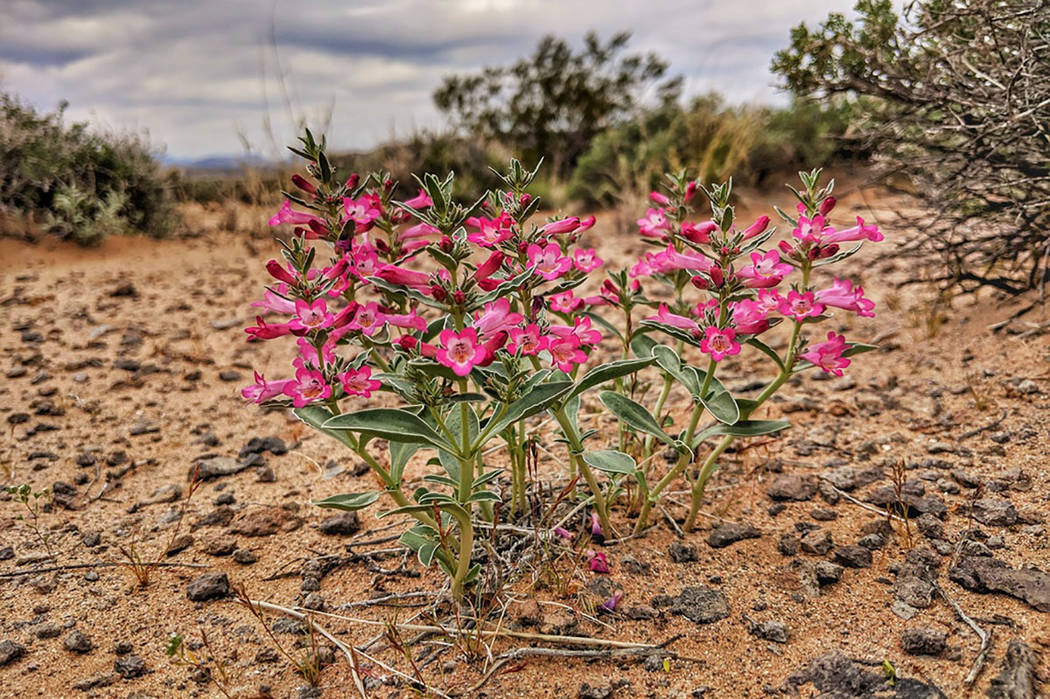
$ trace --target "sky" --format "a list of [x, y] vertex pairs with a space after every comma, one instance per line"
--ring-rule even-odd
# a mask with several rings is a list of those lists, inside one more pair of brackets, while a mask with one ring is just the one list
[[294, 139], [297, 121], [327, 128], [330, 144], [341, 149], [363, 148], [425, 128], [440, 128], [447, 123], [430, 101], [443, 76], [509, 63], [529, 53], [543, 34], [556, 34], [579, 46], [588, 29], [606, 38], [619, 31], [632, 31], [631, 52], [655, 52], [671, 63], [671, 73], [684, 76], [686, 96], [717, 90], [733, 102], [784, 102], [768, 67], [773, 53], [788, 44], [790, 28], [802, 21], [814, 26], [832, 11], [847, 12], [855, 0], [443, 0], [3, 0], [0, 4], [0, 89], [15, 93], [39, 109], [50, 110], [66, 99], [68, 120], [87, 120], [106, 130], [144, 132], [171, 160], [244, 153], [246, 142], [253, 152], [272, 158]]

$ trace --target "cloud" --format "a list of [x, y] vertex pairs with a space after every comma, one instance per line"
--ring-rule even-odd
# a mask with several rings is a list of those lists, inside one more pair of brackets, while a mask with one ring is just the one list
[[555, 34], [577, 42], [590, 29], [605, 37], [624, 29], [632, 31], [631, 50], [653, 51], [669, 60], [692, 94], [716, 89], [735, 101], [779, 100], [768, 66], [773, 51], [787, 43], [789, 29], [800, 21], [820, 22], [830, 10], [845, 11], [853, 0], [748, 0], [653, 0], [596, 4], [591, 0], [380, 0], [290, 2], [286, 0], [181, 0], [177, 3], [124, 0], [8, 0], [0, 5], [0, 85], [45, 110], [67, 99], [69, 119], [94, 121], [109, 129], [145, 130], [173, 156], [190, 157], [239, 151], [238, 131], [264, 152], [273, 151], [294, 137], [294, 121], [304, 117], [318, 124], [332, 110], [331, 142], [339, 147], [360, 148], [411, 130], [443, 124], [429, 97], [444, 75], [510, 62], [528, 53], [543, 34]]

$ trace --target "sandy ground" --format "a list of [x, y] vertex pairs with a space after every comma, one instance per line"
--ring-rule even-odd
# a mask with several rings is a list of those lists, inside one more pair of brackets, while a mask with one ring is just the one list
[[[812, 697], [831, 687], [787, 679], [837, 649], [864, 672], [882, 676], [884, 661], [914, 683], [880, 684], [885, 695], [959, 697], [984, 695], [1015, 638], [1046, 659], [1050, 644], [1049, 590], [1035, 591], [1029, 603], [1001, 593], [979, 594], [950, 580], [948, 570], [965, 529], [965, 553], [988, 553], [1013, 568], [1050, 568], [1048, 533], [1050, 343], [1027, 324], [1044, 320], [1035, 310], [995, 334], [987, 326], [1017, 307], [988, 298], [959, 300], [939, 310], [913, 287], [895, 288], [894, 282], [918, 272], [889, 253], [899, 236], [889, 228], [881, 259], [874, 250], [851, 267], [880, 306], [878, 320], [843, 321], [849, 338], [880, 343], [882, 350], [857, 358], [844, 379], [789, 384], [762, 416], [786, 416], [795, 426], [781, 437], [731, 452], [712, 483], [701, 528], [681, 540], [667, 521], [643, 538], [605, 548], [612, 574], [599, 577], [566, 557], [554, 566], [562, 582], [529, 589], [544, 570], [526, 562], [502, 617], [504, 628], [651, 643], [673, 640], [674, 659], [526, 657], [504, 663], [476, 690], [491, 665], [433, 637], [410, 646], [411, 661], [379, 640], [370, 655], [410, 676], [416, 664], [435, 691], [490, 697], [754, 697], [796, 692]], [[368, 510], [355, 534], [323, 534], [318, 525], [333, 513], [310, 506], [309, 499], [371, 488], [372, 478], [334, 444], [285, 415], [244, 405], [237, 392], [257, 368], [279, 376], [291, 354], [283, 343], [247, 344], [242, 331], [266, 280], [262, 264], [277, 252], [268, 237], [215, 233], [186, 241], [111, 240], [95, 250], [0, 241], [0, 419], [0, 479], [59, 494], [34, 523], [19, 501], [0, 499], [0, 639], [24, 649], [20, 658], [0, 661], [0, 696], [222, 696], [218, 687], [191, 667], [173, 665], [163, 651], [172, 633], [180, 633], [200, 657], [216, 659], [211, 672], [232, 696], [354, 696], [347, 662], [336, 655], [311, 689], [249, 611], [229, 598], [204, 602], [187, 600], [187, 585], [204, 572], [221, 571], [255, 598], [292, 606], [306, 601], [329, 609], [394, 592], [434, 591], [441, 578], [395, 552], [369, 558], [350, 555], [397, 546], [383, 539], [398, 532]], [[941, 502], [937, 521], [945, 532], [927, 536], [916, 521], [885, 533], [869, 567], [843, 569], [840, 581], [816, 586], [813, 567], [841, 556], [780, 550], [814, 527], [830, 533], [835, 547], [854, 544], [886, 520], [824, 486], [801, 493], [808, 499], [777, 504], [768, 493], [772, 484], [875, 470], [874, 480], [849, 491], [858, 502], [890, 483], [894, 463], [904, 463], [913, 493]], [[963, 684], [981, 643], [941, 597], [901, 618], [899, 579], [936, 544], [949, 555], [932, 554], [941, 588], [983, 629], [993, 631], [992, 650], [975, 685]], [[252, 437], [278, 437], [288, 449], [262, 455], [240, 473], [208, 480], [187, 500], [189, 470], [203, 454], [237, 458]], [[679, 615], [674, 600], [689, 586], [718, 591], [728, 603], [728, 616], [702, 625]], [[886, 224], [910, 202], [856, 190], [839, 204], [839, 220], [860, 213]], [[426, 597], [404, 597], [405, 607], [357, 606], [340, 612], [361, 620], [430, 623]], [[642, 250], [637, 240], [599, 224], [591, 236], [606, 259], [628, 261]], [[918, 627], [946, 632], [946, 648], [935, 656], [913, 656], [902, 648], [902, 633]], [[370, 696], [414, 696], [392, 673], [361, 657]], [[381, 626], [319, 618], [337, 637], [360, 646], [384, 632]], [[129, 568], [97, 566], [127, 561], [120, 549], [178, 566], [153, 569], [148, 586], [139, 587]], [[725, 522], [750, 523], [760, 535], [720, 549], [708, 544], [712, 529]], [[741, 386], [769, 368], [747, 353], [725, 366], [726, 385]], [[269, 613], [274, 638], [295, 658], [309, 646], [295, 625]], [[624, 592], [618, 611], [593, 621], [586, 614], [616, 589]], [[783, 622], [787, 643], [762, 638], [749, 631], [762, 622]], [[556, 475], [562, 448], [549, 439], [543, 474]], [[582, 419], [609, 426], [593, 398], [585, 403]], [[531, 643], [502, 639], [490, 647], [494, 656]], [[743, 208], [756, 210], [767, 196], [745, 192]], [[670, 515], [681, 515], [682, 494], [667, 502]], [[429, 468], [415, 460], [409, 469], [417, 481]], [[971, 502], [993, 500], [977, 509], [984, 524], [971, 517]], [[174, 536], [185, 549], [162, 556]], [[320, 656], [329, 661], [333, 647], [321, 639]], [[684, 395], [671, 394], [684, 411]]]

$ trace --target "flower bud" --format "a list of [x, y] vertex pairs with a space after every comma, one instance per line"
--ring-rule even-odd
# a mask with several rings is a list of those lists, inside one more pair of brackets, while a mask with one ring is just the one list
[[684, 196], [684, 201], [689, 202], [696, 192], [698, 187], [696, 180], [689, 182], [686, 189]]
[[668, 197], [661, 193], [656, 191], [651, 191], [649, 196], [652, 201], [657, 204], [661, 206], [665, 206], [671, 202]]
[[358, 173], [352, 173], [346, 181], [345, 186], [348, 189], [354, 189], [358, 184], [360, 179]]
[[464, 305], [466, 298], [466, 294], [461, 290], [456, 290], [453, 294], [452, 298], [454, 303], [457, 305]]
[[794, 250], [791, 244], [787, 241], [781, 241], [778, 243], [778, 247], [783, 254], [787, 255], [791, 254]]
[[413, 351], [418, 345], [418, 340], [414, 337], [410, 335], [402, 335], [396, 342], [401, 348], [407, 351]]
[[453, 243], [452, 239], [448, 235], [443, 235], [439, 242], [439, 247], [443, 252], [450, 253], [453, 248]]
[[297, 173], [292, 175], [291, 180], [294, 185], [305, 192], [312, 194], [316, 194], [316, 187], [310, 182], [299, 174]]
[[447, 299], [447, 293], [444, 288], [437, 284], [433, 284], [431, 287], [431, 295], [436, 301], [442, 302]]
[[697, 275], [692, 277], [691, 277], [690, 281], [695, 288], [702, 290], [706, 290], [710, 286], [707, 280], [701, 276]]
[[821, 204], [819, 210], [820, 215], [825, 216], [832, 210], [837, 203], [835, 197], [829, 195]]

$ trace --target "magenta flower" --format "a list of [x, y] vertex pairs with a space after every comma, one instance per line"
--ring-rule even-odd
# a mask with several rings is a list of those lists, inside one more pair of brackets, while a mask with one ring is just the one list
[[494, 219], [483, 217], [472, 217], [467, 219], [466, 223], [479, 229], [477, 233], [472, 233], [467, 236], [468, 240], [484, 247], [493, 247], [513, 236], [510, 226], [513, 222], [509, 215], [505, 212]]
[[637, 224], [641, 235], [666, 240], [667, 238], [666, 232], [670, 229], [670, 224], [663, 209], [653, 208], [649, 208], [644, 217], [637, 220]]
[[478, 266], [473, 277], [480, 283], [489, 280], [493, 274], [499, 270], [505, 259], [505, 255], [499, 251], [493, 251], [485, 261]]
[[601, 332], [591, 327], [591, 322], [590, 318], [586, 316], [573, 318], [574, 325], [571, 327], [563, 325], [554, 325], [550, 326], [550, 332], [553, 336], [561, 338], [570, 337], [576, 337], [581, 345], [596, 345], [601, 342], [602, 338]]
[[798, 220], [798, 226], [792, 231], [792, 235], [801, 242], [806, 243], [813, 243], [817, 244], [821, 243], [825, 231], [835, 231], [827, 225], [823, 216], [818, 215], [810, 219], [804, 216], [800, 216]]
[[712, 221], [710, 221], [700, 223], [683, 222], [681, 228], [681, 235], [695, 244], [705, 244], [710, 242], [712, 233], [717, 229], [717, 224]]
[[534, 356], [548, 347], [549, 338], [542, 335], [538, 325], [533, 322], [523, 328], [512, 328], [508, 331], [509, 337], [508, 350], [513, 354], [520, 350], [523, 355]]
[[324, 227], [323, 221], [315, 215], [291, 209], [291, 201], [286, 199], [283, 203], [280, 209], [269, 221], [269, 226], [276, 226], [287, 223], [298, 225], [308, 225], [312, 220]]
[[289, 384], [294, 383], [295, 379], [289, 379], [274, 381], [267, 381], [261, 373], [254, 372], [255, 383], [249, 386], [242, 388], [241, 393], [245, 399], [255, 403], [261, 403], [284, 394], [286, 388]]
[[373, 301], [363, 306], [358, 307], [351, 321], [347, 327], [352, 330], [357, 330], [370, 337], [384, 327], [387, 321], [386, 315], [379, 310], [378, 304]]
[[568, 336], [551, 338], [546, 349], [550, 353], [553, 364], [560, 370], [568, 374], [577, 366], [587, 361], [587, 354], [580, 347], [580, 339], [574, 335], [566, 335]]
[[570, 540], [574, 538], [572, 533], [560, 526], [555, 528], [551, 531], [560, 538]]
[[297, 284], [298, 280], [293, 270], [288, 266], [283, 266], [276, 260], [269, 260], [266, 264], [267, 271], [276, 279], [291, 285]]
[[422, 188], [420, 188], [418, 194], [414, 197], [403, 202], [405, 205], [418, 210], [428, 208], [433, 206], [433, 201], [427, 192]]
[[736, 272], [738, 277], [744, 280], [744, 286], [751, 288], [767, 288], [778, 285], [784, 277], [790, 274], [794, 269], [791, 265], [780, 262], [780, 255], [775, 249], [763, 254], [756, 252], [751, 254], [752, 265], [743, 268]]
[[718, 328], [714, 326], [709, 326], [704, 329], [705, 336], [700, 345], [701, 351], [709, 355], [713, 361], [717, 362], [729, 355], [737, 355], [741, 349], [741, 345], [735, 340], [736, 332], [733, 328]]
[[307, 368], [307, 363], [313, 367], [320, 369], [329, 364], [334, 363], [335, 359], [335, 355], [334, 351], [335, 347], [333, 340], [330, 338], [322, 345], [320, 356], [316, 348], [306, 337], [299, 337], [297, 343], [299, 350], [299, 356], [293, 360], [293, 365], [297, 368]]
[[781, 303], [783, 299], [780, 296], [774, 289], [763, 289], [758, 292], [757, 298], [757, 302], [767, 314], [778, 311]]
[[753, 224], [742, 231], [743, 239], [748, 240], [764, 232], [768, 228], [770, 221], [770, 216], [762, 215]]
[[452, 369], [457, 376], [467, 376], [471, 371], [474, 365], [481, 363], [486, 357], [486, 352], [484, 347], [478, 343], [477, 333], [474, 328], [467, 327], [458, 333], [451, 329], [445, 329], [440, 333], [439, 338], [442, 347], [437, 350], [435, 358], [439, 363]]
[[797, 321], [801, 321], [809, 317], [815, 317], [821, 315], [825, 309], [824, 304], [818, 303], [813, 292], [808, 292], [801, 293], [793, 289], [779, 304], [779, 312], [786, 316], [792, 317]]
[[665, 325], [690, 331], [695, 333], [699, 331], [699, 325], [693, 320], [687, 317], [681, 316], [670, 312], [667, 304], [659, 304], [657, 315], [648, 317], [645, 320], [655, 321]]
[[[603, 537], [603, 533], [600, 522], [600, 519], [597, 513], [591, 512], [591, 533], [592, 537]], [[593, 555], [593, 551], [588, 551], [589, 554]]]
[[866, 240], [873, 242], [879, 242], [885, 239], [883, 235], [879, 230], [877, 226], [865, 224], [862, 218], [857, 216], [857, 225], [851, 228], [839, 231], [829, 228], [825, 230], [820, 242], [823, 245], [827, 245]]
[[572, 290], [566, 290], [566, 291], [554, 294], [548, 297], [550, 309], [554, 311], [568, 314], [572, 312], [583, 305], [583, 299], [578, 298], [573, 295]]
[[298, 298], [295, 302], [296, 317], [290, 321], [289, 328], [293, 331], [301, 331], [306, 332], [328, 328], [332, 326], [334, 321], [334, 315], [328, 312], [326, 302], [322, 299], [318, 299], [310, 303]]
[[345, 213], [348, 220], [352, 220], [356, 225], [356, 230], [361, 231], [371, 227], [372, 223], [379, 217], [381, 212], [374, 204], [374, 200], [366, 194], [355, 200], [346, 196], [343, 200]]
[[425, 319], [413, 310], [406, 314], [385, 315], [385, 322], [389, 325], [397, 327], [415, 330], [422, 332], [426, 330], [427, 324]]
[[543, 246], [534, 243], [529, 245], [527, 249], [529, 264], [535, 267], [535, 272], [548, 281], [556, 279], [564, 275], [572, 266], [572, 259], [563, 255], [561, 247], [556, 242], [550, 242]]
[[817, 291], [814, 298], [825, 305], [856, 312], [861, 317], [874, 317], [874, 302], [864, 297], [862, 287], [858, 286], [854, 288], [852, 282], [847, 279], [839, 279], [835, 277], [831, 288]]
[[439, 229], [425, 222], [420, 222], [400, 232], [399, 237], [402, 241], [418, 238], [421, 238], [441, 233]]
[[649, 195], [650, 200], [661, 207], [665, 206], [670, 203], [669, 198], [665, 195], [657, 191], [651, 191]]
[[340, 382], [344, 391], [348, 395], [361, 396], [367, 398], [371, 396], [372, 392], [379, 390], [382, 384], [377, 380], [371, 379], [371, 367], [365, 366], [356, 370], [351, 369], [341, 374], [336, 377]]
[[[295, 304], [293, 300], [288, 299], [269, 289], [264, 292], [264, 297], [262, 301], [257, 301], [250, 304], [254, 307], [259, 307], [272, 312], [290, 314], [295, 313]], [[287, 292], [287, 286], [284, 284], [277, 284], [278, 291]]]
[[582, 272], [589, 273], [603, 264], [603, 260], [597, 256], [595, 249], [586, 249], [578, 248], [573, 253], [573, 262], [576, 268]]
[[730, 304], [733, 324], [738, 332], [749, 335], [762, 333], [770, 327], [767, 315], [768, 311], [759, 303], [752, 300], [746, 299]]
[[578, 229], [581, 223], [579, 217], [570, 217], [550, 222], [541, 227], [540, 231], [548, 236], [563, 234], [572, 232]]
[[292, 398], [294, 407], [302, 407], [319, 400], [324, 400], [331, 396], [332, 392], [331, 386], [326, 382], [323, 374], [319, 371], [300, 368], [296, 373], [295, 378], [284, 387], [284, 393]]
[[713, 260], [702, 254], [691, 250], [681, 253], [675, 250], [671, 243], [665, 250], [657, 254], [650, 253], [646, 256], [650, 265], [655, 273], [667, 273], [680, 269], [693, 270], [710, 273], [717, 268]]
[[475, 315], [474, 327], [480, 335], [487, 336], [500, 332], [506, 332], [520, 324], [524, 318], [520, 313], [511, 313], [509, 299], [504, 297], [484, 305], [483, 309]]
[[279, 324], [267, 324], [260, 315], [256, 319], [257, 325], [245, 329], [245, 332], [251, 336], [251, 339], [258, 340], [263, 340], [272, 339], [289, 334], [292, 330], [289, 323]]
[[827, 341], [809, 347], [807, 351], [798, 356], [821, 368], [824, 372], [839, 376], [843, 375], [842, 369], [849, 366], [851, 360], [841, 355], [846, 348], [844, 336], [829, 332]]
[[592, 554], [592, 556], [588, 562], [588, 567], [592, 572], [600, 574], [610, 574], [610, 567], [605, 555], [604, 552], [596, 552], [588, 550], [587, 554]]
[[430, 291], [430, 279], [428, 275], [421, 272], [403, 269], [396, 266], [387, 264], [377, 269], [374, 275], [390, 283], [405, 286], [429, 295]]

